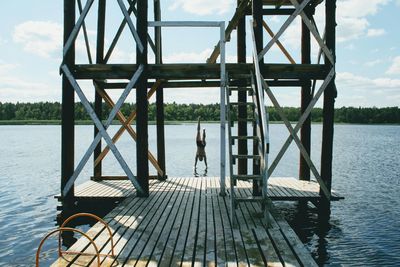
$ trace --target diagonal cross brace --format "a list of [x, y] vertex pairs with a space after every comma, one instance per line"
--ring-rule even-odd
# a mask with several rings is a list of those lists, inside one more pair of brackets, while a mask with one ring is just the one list
[[[334, 69], [332, 69], [315, 95], [300, 118], [294, 129], [294, 133], [297, 134], [297, 133], [300, 129], [311, 112], [312, 109], [332, 79], [334, 75]], [[271, 173], [274, 171], [279, 162], [286, 151], [290, 144], [293, 139], [291, 135], [289, 135], [286, 141], [277, 155], [274, 161], [271, 165], [270, 169]]]
[[[131, 127], [130, 123], [136, 118], [136, 111], [133, 111], [129, 117], [127, 118], [118, 110], [117, 117], [122, 124], [120, 128], [114, 136], [112, 140], [114, 144], [118, 141], [124, 131], [127, 130], [131, 137], [136, 141], [137, 137], [135, 130]], [[110, 97], [106, 92], [98, 87], [95, 82], [96, 90], [101, 96], [108, 105], [112, 108], [116, 105], [115, 104]], [[165, 176], [159, 165], [153, 154], [148, 150], [148, 157], [150, 161], [157, 171], [160, 176]], [[96, 159], [93, 166], [97, 166], [101, 161], [108, 153], [111, 147], [107, 146]], [[161, 80], [158, 80], [148, 93], [148, 100], [152, 96], [157, 89], [160, 84], [161, 84]]]
[[[306, 12], [302, 11], [301, 10], [300, 15], [303, 21], [306, 25], [310, 31], [314, 36], [320, 47], [332, 65], [335, 65], [334, 60], [334, 58], [331, 52], [324, 42], [320, 35], [319, 34], [315, 24], [311, 23], [311, 21], [305, 13]], [[296, 9], [300, 6], [297, 0], [290, 0], [292, 4], [296, 7]]]
[[[279, 40], [276, 40], [276, 43], [278, 47], [279, 47], [282, 52], [290, 62], [290, 63], [295, 64], [296, 64], [295, 60], [293, 58], [290, 54], [282, 44]], [[263, 26], [268, 33], [271, 37], [272, 38], [274, 38], [275, 35], [272, 30], [263, 19]]]
[[83, 25], [85, 19], [94, 1], [95, 0], [88, 0], [81, 14], [66, 42], [63, 49], [63, 56], [65, 57], [76, 38], [82, 25]]
[[124, 3], [123, 4], [122, 0], [118, 0], [118, 3], [123, 14], [128, 25], [135, 40], [137, 44], [138, 48], [141, 53], [143, 53], [144, 49], [144, 47], [139, 36], [129, 15]]
[[63, 190], [63, 195], [66, 195], [73, 185], [74, 181], [75, 181], [90, 157], [97, 145], [103, 137], [123, 169], [139, 193], [144, 191], [138, 182], [127, 164], [112, 141], [106, 130], [111, 123], [135, 84], [139, 78], [143, 71], [144, 67], [140, 65], [123, 92], [117, 103], [111, 111], [107, 120], [104, 126], [98, 118], [86, 97], [74, 78], [68, 67], [64, 64], [61, 69], [80, 98], [85, 108], [95, 124], [99, 131], [89, 147], [83, 158], [81, 160], [73, 174], [69, 179]]
[[[263, 78], [262, 77], [263, 86], [267, 94], [274, 105], [275, 106], [278, 113], [282, 119], [290, 134], [294, 140], [305, 160], [313, 173], [319, 184], [327, 199], [330, 199], [330, 193], [313, 163], [303, 145], [298, 137], [289, 121], [285, 115], [282, 109], [274, 95], [267, 84]], [[273, 172], [269, 171], [269, 175]], [[334, 70], [332, 68], [331, 74], [333, 70], [334, 74]]]
[[276, 34], [269, 42], [259, 54], [258, 57], [259, 60], [261, 60], [264, 56], [271, 48], [274, 44], [281, 36], [298, 15], [302, 12], [305, 7], [310, 1], [311, 0], [306, 0], [302, 2], [301, 5], [298, 5], [295, 10], [288, 18], [277, 33]]
[[[85, 22], [83, 22], [82, 27], [84, 35], [85, 44], [87, 52], [87, 53], [89, 64], [92, 64], [93, 62], [91, 54], [89, 40], [87, 31], [86, 27]], [[82, 9], [82, 5], [81, 0], [78, 0], [78, 8], [81, 15], [83, 11]]]
[[[124, 29], [127, 22], [126, 23], [125, 17], [120, 24], [120, 25], [112, 41], [104, 59], [105, 62], [108, 62], [117, 43]], [[136, 1], [130, 0], [128, 1], [130, 6], [127, 12], [128, 12], [129, 17], [132, 12], [136, 17], [137, 15], [137, 11], [135, 7], [134, 6], [136, 3]], [[149, 34], [147, 34], [147, 37], [149, 44], [155, 54], [156, 51], [154, 42]]]

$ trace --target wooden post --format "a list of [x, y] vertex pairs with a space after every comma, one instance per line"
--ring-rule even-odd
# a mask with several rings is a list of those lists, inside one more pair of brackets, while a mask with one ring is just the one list
[[[156, 104], [157, 138], [157, 160], [160, 167], [163, 172], [163, 176], [158, 175], [158, 180], [165, 180], [167, 177], [166, 173], [165, 154], [165, 140], [164, 117], [164, 105], [163, 88], [162, 84], [157, 88], [156, 95]], [[156, 58], [156, 64], [162, 64], [162, 42], [161, 27], [155, 27], [155, 36]], [[160, 0], [154, 0], [154, 13], [155, 21], [161, 21], [161, 13]]]
[[[105, 30], [105, 22], [106, 4], [106, 0], [99, 0], [98, 13], [98, 18], [97, 41], [96, 64], [104, 64], [104, 52]], [[102, 98], [100, 94], [95, 90], [95, 98], [94, 109], [97, 116], [101, 121], [102, 117]], [[99, 163], [94, 165], [94, 169], [93, 178], [100, 177], [102, 176], [102, 162], [100, 161]], [[94, 151], [94, 162], [101, 153], [102, 148], [101, 139]], [[94, 126], [94, 138], [98, 134], [98, 130], [96, 126]], [[103, 88], [99, 88], [102, 90]]]
[[[244, 15], [239, 21], [237, 28], [237, 59], [238, 63], [246, 63], [246, 21]], [[238, 139], [238, 155], [248, 155], [248, 149], [247, 140], [242, 140]], [[246, 175], [248, 171], [247, 159], [238, 159], [238, 174]], [[238, 136], [247, 136], [247, 122], [239, 120], [238, 125]], [[238, 117], [243, 119], [247, 118], [247, 105], [238, 105]], [[243, 103], [247, 102], [247, 92], [243, 90], [238, 90], [238, 102]], [[237, 4], [238, 8], [242, 0], [238, 0]]]
[[[306, 24], [302, 20], [301, 54], [302, 64], [311, 64], [311, 45], [310, 32]], [[307, 117], [301, 129], [300, 134], [301, 141], [307, 153], [311, 156], [311, 115]], [[302, 80], [303, 84], [301, 90], [301, 113], [303, 114], [308, 106], [312, 99], [311, 90], [311, 79]], [[300, 152], [299, 178], [299, 179], [309, 181], [310, 179], [310, 168], [306, 162], [306, 161]], [[308, 7], [304, 10], [308, 17], [309, 16], [312, 15]]]
[[139, 183], [143, 189], [144, 193], [138, 193], [138, 197], [147, 197], [149, 194], [149, 177], [148, 154], [148, 112], [147, 89], [148, 62], [147, 53], [148, 52], [147, 45], [148, 23], [148, 4], [147, 0], [138, 0], [137, 5], [137, 32], [144, 48], [142, 52], [137, 44], [136, 50], [137, 58], [137, 64], [144, 64], [144, 70], [137, 83], [136, 90], [137, 123], [137, 177]]
[[[324, 93], [323, 120], [323, 135], [322, 140], [321, 163], [321, 177], [329, 191], [331, 192], [332, 176], [332, 163], [333, 145], [334, 123], [334, 104], [336, 95], [335, 76], [326, 89]], [[332, 52], [334, 60], [336, 61], [335, 46], [335, 42], [336, 34], [335, 30], [336, 24], [336, 0], [326, 0], [326, 44], [329, 50]], [[321, 199], [319, 208], [320, 210], [320, 214], [323, 217], [329, 218], [330, 214], [330, 201], [325, 196], [321, 190], [320, 193]], [[325, 64], [332, 68], [331, 64], [327, 58], [325, 58]]]
[[[263, 5], [262, 0], [253, 0], [252, 3], [253, 19], [254, 23], [253, 27], [254, 27], [255, 40], [257, 51], [259, 54], [263, 49]], [[259, 160], [253, 160], [253, 175], [259, 175], [261, 170], [260, 169], [261, 165]], [[261, 188], [255, 180], [253, 183], [253, 195], [258, 195], [262, 195]], [[258, 156], [258, 141], [255, 140], [253, 144], [253, 154]], [[256, 136], [257, 134], [256, 124], [254, 122], [253, 127], [253, 135]], [[264, 66], [264, 61], [263, 59], [259, 61], [261, 72]]]
[[[62, 77], [62, 101], [61, 144], [61, 192], [62, 192], [69, 179], [72, 175], [74, 171], [74, 125], [75, 121], [74, 110], [74, 90], [64, 74]], [[64, 0], [64, 46], [67, 41], [72, 31], [75, 24], [75, 1]], [[70, 191], [65, 195], [62, 194], [62, 205], [64, 210], [72, 208], [74, 201], [74, 187], [72, 186]], [[70, 68], [75, 64], [75, 45], [73, 44], [68, 52], [63, 59], [65, 64]]]

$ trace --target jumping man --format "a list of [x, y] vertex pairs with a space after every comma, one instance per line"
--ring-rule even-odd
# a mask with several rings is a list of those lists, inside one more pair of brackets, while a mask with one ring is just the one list
[[197, 150], [195, 160], [195, 165], [194, 167], [196, 168], [198, 160], [203, 161], [204, 158], [204, 160], [206, 168], [207, 170], [207, 159], [205, 150], [206, 142], [205, 140], [206, 136], [205, 129], [203, 129], [203, 134], [201, 139], [200, 130], [200, 117], [198, 118], [197, 133], [196, 140]]

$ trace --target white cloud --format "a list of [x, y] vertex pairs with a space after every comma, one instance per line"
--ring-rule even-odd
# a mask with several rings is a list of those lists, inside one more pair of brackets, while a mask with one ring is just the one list
[[367, 1], [363, 0], [339, 0], [337, 3], [337, 19], [338, 23], [337, 34], [337, 42], [343, 42], [356, 39], [366, 35], [371, 36], [378, 36], [376, 35], [367, 35], [370, 34], [383, 34], [380, 32], [376, 32], [375, 29], [368, 29], [369, 25], [370, 25], [366, 17], [377, 14], [382, 6], [388, 4], [391, 0], [371, 0]]
[[338, 87], [343, 87], [343, 89], [349, 88], [353, 89], [366, 90], [374, 89], [375, 90], [390, 90], [394, 89], [398, 90], [400, 87], [400, 79], [380, 78], [373, 79], [361, 76], [356, 75], [352, 73], [346, 72], [337, 72], [337, 79]]
[[374, 15], [378, 12], [380, 7], [389, 3], [391, 1], [389, 0], [371, 0], [367, 1], [363, 0], [339, 0], [337, 3], [337, 8], [339, 17], [343, 16], [344, 17], [364, 17], [370, 15]]
[[49, 21], [27, 21], [20, 24], [15, 27], [13, 37], [14, 42], [22, 45], [24, 50], [28, 52], [32, 53], [45, 58], [49, 58], [56, 52], [61, 50], [62, 44], [62, 37], [63, 29], [61, 25], [57, 23]]
[[400, 76], [400, 56], [398, 56], [394, 58], [392, 64], [387, 71], [386, 74], [399, 74]]
[[396, 3], [399, 7], [400, 5], [400, 0], [396, 0]]
[[211, 54], [212, 53], [212, 49], [206, 49], [200, 52], [183, 52], [175, 53], [168, 55], [164, 55], [163, 58], [163, 62], [166, 63], [205, 63], [207, 59]]
[[372, 67], [377, 65], [383, 62], [381, 61], [383, 60], [378, 59], [376, 60], [370, 61], [365, 63], [364, 65], [368, 67]]
[[337, 72], [337, 79], [338, 97], [336, 100], [338, 106], [375, 106], [379, 107], [390, 106], [398, 106], [399, 104], [398, 99], [400, 99], [400, 79], [380, 78], [373, 79], [371, 78], [360, 76], [347, 72]]
[[185, 0], [175, 0], [173, 4], [168, 8], [173, 11], [180, 8], [189, 13], [200, 15], [208, 15], [217, 13], [218, 14], [223, 14], [228, 12], [232, 9], [236, 2], [228, 0], [217, 0], [219, 1], [211, 0], [193, 0], [189, 1]]
[[367, 34], [368, 37], [376, 37], [381, 36], [386, 34], [386, 31], [383, 29], [368, 29]]
[[339, 19], [338, 17], [337, 37], [337, 41], [340, 42], [344, 42], [357, 39], [364, 35], [369, 25], [368, 21], [364, 18], [348, 17], [340, 17]]
[[43, 80], [39, 81], [36, 79], [30, 79], [18, 74], [22, 72], [19, 70], [20, 64], [6, 63], [0, 60], [0, 99], [4, 102], [19, 102], [50, 101], [59, 101], [60, 94], [58, 81], [59, 77], [47, 77]]

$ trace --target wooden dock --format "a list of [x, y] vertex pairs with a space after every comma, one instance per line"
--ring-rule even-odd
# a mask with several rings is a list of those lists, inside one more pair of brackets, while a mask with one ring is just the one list
[[[268, 196], [273, 200], [292, 201], [305, 200], [312, 201], [320, 199], [319, 190], [319, 186], [317, 182], [311, 181], [301, 181], [292, 177], [273, 177], [269, 179]], [[136, 195], [132, 183], [128, 180], [112, 180], [92, 181], [90, 180], [76, 187], [75, 192], [75, 196], [78, 201], [83, 200], [108, 199], [111, 198], [122, 199]], [[344, 198], [334, 191], [332, 191], [332, 200], [336, 201]], [[150, 180], [150, 187], [159, 182], [155, 180]], [[250, 186], [250, 183], [242, 182], [241, 185], [246, 188], [246, 187]], [[178, 178], [171, 178], [174, 180]]]
[[[127, 195], [125, 199], [104, 218], [112, 229], [115, 246], [115, 257], [101, 257], [103, 266], [216, 266], [316, 266], [314, 260], [290, 227], [277, 211], [272, 210], [272, 226], [268, 229], [258, 213], [258, 203], [240, 203], [236, 214], [238, 223], [232, 226], [230, 219], [229, 196], [223, 197], [219, 196], [219, 179], [214, 177], [204, 177], [200, 178], [171, 178], [162, 182], [152, 180], [149, 198], [138, 198], [127, 192], [135, 190], [121, 181], [103, 181], [95, 187], [88, 183], [78, 191], [82, 195], [86, 187], [86, 195], [95, 194], [102, 185], [104, 189], [104, 197]], [[97, 223], [86, 233], [93, 238], [103, 254], [109, 253], [111, 249], [108, 233], [102, 224]], [[52, 265], [55, 266], [98, 266], [94, 256], [65, 255]], [[68, 250], [78, 252], [93, 253], [94, 249], [86, 239], [81, 238]], [[241, 182], [239, 193], [243, 196], [251, 194], [251, 184]]]

